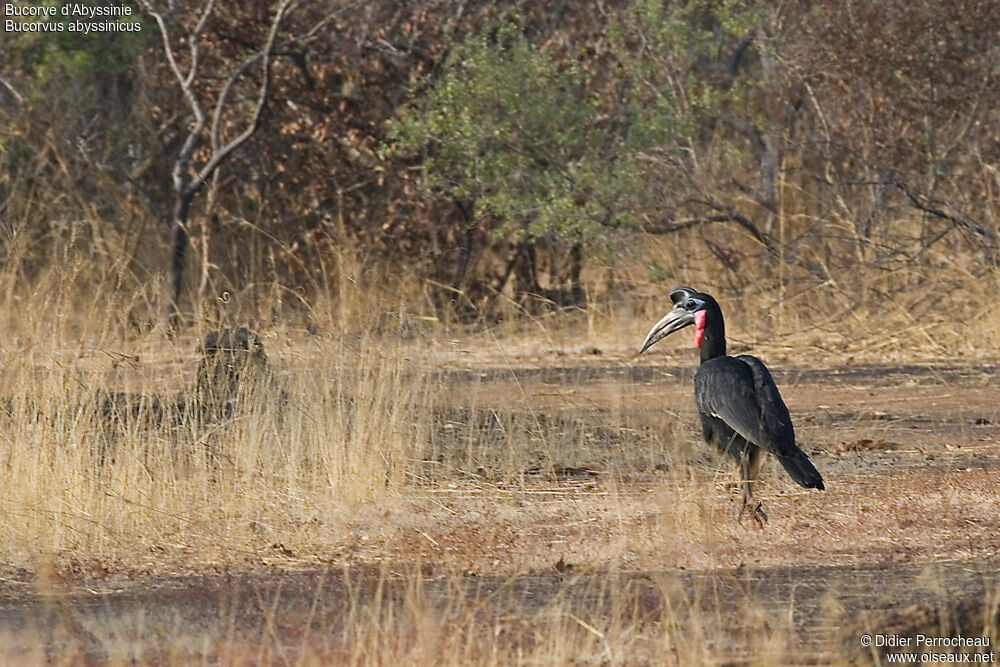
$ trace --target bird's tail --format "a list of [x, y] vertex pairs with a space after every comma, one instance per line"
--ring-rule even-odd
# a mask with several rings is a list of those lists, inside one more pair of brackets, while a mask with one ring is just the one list
[[814, 488], [820, 490], [824, 490], [824, 484], [821, 475], [813, 465], [807, 456], [800, 451], [793, 455], [788, 457], [776, 457], [784, 468], [794, 481], [804, 488]]

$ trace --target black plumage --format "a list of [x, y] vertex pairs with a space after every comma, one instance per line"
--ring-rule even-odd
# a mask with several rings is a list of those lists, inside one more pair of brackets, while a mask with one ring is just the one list
[[760, 524], [767, 520], [760, 502], [754, 503], [752, 486], [759, 472], [762, 451], [772, 454], [796, 483], [805, 488], [824, 489], [822, 477], [802, 450], [796, 445], [793, 425], [787, 408], [769, 371], [758, 358], [748, 355], [728, 356], [726, 352], [725, 329], [721, 308], [712, 296], [687, 287], [680, 287], [670, 292], [674, 308], [652, 328], [640, 349], [640, 353], [667, 335], [690, 325], [696, 325], [695, 343], [700, 347], [701, 363], [695, 377], [695, 398], [705, 440], [736, 460], [739, 466], [743, 496], [740, 516], [749, 509]]

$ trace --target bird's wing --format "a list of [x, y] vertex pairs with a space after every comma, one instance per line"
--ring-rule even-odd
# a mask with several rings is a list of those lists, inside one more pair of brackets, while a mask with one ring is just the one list
[[696, 401], [701, 412], [720, 418], [736, 432], [754, 444], [779, 457], [793, 456], [801, 452], [795, 444], [794, 431], [789, 413], [769, 372], [761, 361], [749, 355], [734, 357], [720, 357], [706, 362], [699, 368], [695, 384]]

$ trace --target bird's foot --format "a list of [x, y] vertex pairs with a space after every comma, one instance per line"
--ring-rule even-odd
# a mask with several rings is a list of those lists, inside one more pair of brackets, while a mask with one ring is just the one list
[[738, 518], [738, 522], [742, 522], [742, 519], [745, 513], [749, 512], [760, 528], [764, 528], [768, 518], [764, 510], [763, 509], [762, 502], [758, 501], [751, 510], [752, 503], [746, 501], [742, 506]]

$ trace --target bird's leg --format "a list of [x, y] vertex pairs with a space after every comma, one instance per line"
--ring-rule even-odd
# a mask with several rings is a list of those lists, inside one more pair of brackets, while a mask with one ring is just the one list
[[762, 462], [761, 449], [753, 448], [749, 451], [744, 451], [740, 458], [740, 468], [742, 488], [742, 497], [743, 501], [739, 515], [738, 521], [742, 520], [744, 513], [750, 510], [755, 521], [763, 528], [767, 520], [767, 516], [760, 501], [756, 501], [753, 495], [752, 482], [757, 479]]

